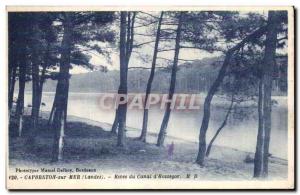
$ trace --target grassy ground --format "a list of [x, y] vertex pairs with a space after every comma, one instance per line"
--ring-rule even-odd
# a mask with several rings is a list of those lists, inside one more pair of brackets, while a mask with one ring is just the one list
[[[206, 161], [206, 166], [202, 168], [194, 163], [197, 152], [197, 143], [190, 142], [180, 139], [167, 136], [166, 145], [173, 141], [175, 144], [174, 156], [171, 158], [167, 156], [167, 147], [157, 148], [154, 143], [156, 139], [157, 135], [153, 134], [148, 134], [148, 143], [141, 142], [133, 138], [139, 132], [131, 129], [127, 132], [129, 136], [126, 141], [126, 148], [120, 148], [116, 147], [116, 136], [109, 133], [110, 125], [84, 119], [72, 116], [68, 118], [68, 123], [65, 134], [64, 160], [57, 163], [50, 163], [53, 137], [53, 130], [47, 126], [47, 119], [40, 119], [39, 129], [34, 149], [26, 143], [26, 139], [15, 136], [13, 132], [17, 129], [14, 121], [11, 122], [9, 144], [9, 159], [10, 168], [17, 167], [63, 167], [74, 168], [78, 167], [87, 168], [96, 168], [106, 173], [129, 173], [133, 172], [138, 173], [159, 173], [186, 174], [190, 173], [198, 175], [199, 179], [206, 180], [231, 180], [252, 179], [253, 163], [245, 163], [244, 160], [247, 155], [253, 156], [253, 154], [230, 148], [216, 146], [212, 148], [211, 155]], [[287, 161], [281, 159], [270, 157], [270, 175], [269, 179], [285, 179], [287, 176]], [[26, 117], [24, 123], [24, 132], [25, 138], [30, 126], [28, 117]], [[47, 113], [43, 113], [42, 117], [46, 118]]]

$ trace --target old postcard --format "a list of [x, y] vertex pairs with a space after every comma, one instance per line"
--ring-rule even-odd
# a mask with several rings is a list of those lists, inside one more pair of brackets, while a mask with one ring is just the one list
[[7, 8], [7, 118], [7, 166], [6, 185], [8, 189], [201, 189], [294, 189], [295, 169], [294, 140], [294, 7], [71, 7], [13, 6]]

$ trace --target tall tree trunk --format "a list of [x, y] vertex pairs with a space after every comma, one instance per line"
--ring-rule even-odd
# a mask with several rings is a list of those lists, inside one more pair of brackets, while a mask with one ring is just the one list
[[44, 83], [45, 81], [45, 76], [46, 66], [43, 66], [42, 73], [40, 78], [39, 89], [38, 96], [38, 100], [37, 115], [39, 116], [40, 109], [41, 105], [42, 96]]
[[[33, 91], [32, 96], [32, 103], [31, 122], [31, 128], [29, 136], [27, 141], [33, 146], [35, 142], [35, 138], [37, 134], [37, 130], [39, 115], [41, 103], [42, 94], [43, 86], [45, 78], [45, 72], [46, 66], [43, 66], [42, 72], [41, 76], [37, 75], [36, 77], [38, 77], [38, 81], [32, 82], [32, 87]], [[38, 71], [40, 70], [36, 70], [34, 71]]]
[[21, 59], [23, 60], [23, 63], [20, 62], [19, 65], [19, 88], [17, 104], [16, 109], [16, 116], [18, 123], [18, 136], [22, 136], [23, 124], [24, 103], [24, 95], [25, 89], [26, 75], [27, 59], [28, 61], [27, 56], [25, 51], [22, 55]]
[[[132, 18], [131, 16], [131, 12], [128, 12], [128, 18], [127, 29], [127, 33], [126, 50], [126, 62], [127, 68], [128, 68], [129, 62], [132, 52], [133, 48], [134, 32], [134, 26], [135, 22], [136, 12], [132, 12]], [[128, 72], [128, 69], [126, 71]]]
[[273, 11], [269, 11], [268, 16], [268, 27], [266, 37], [265, 48], [265, 52], [263, 62], [263, 66], [261, 69], [261, 78], [259, 86], [259, 101], [258, 105], [259, 123], [258, 128], [257, 143], [254, 162], [254, 177], [268, 177], [268, 165], [269, 147], [271, 127], [271, 110], [272, 102], [271, 104], [272, 83], [272, 79], [273, 69], [275, 65], [276, 46], [277, 38], [277, 24], [279, 19], [277, 14]]
[[113, 134], [117, 134], [118, 122], [118, 116], [117, 116], [118, 114], [118, 110], [116, 110], [115, 117], [112, 127], [111, 132]]
[[[127, 72], [128, 68], [127, 66], [126, 45], [126, 17], [127, 13], [125, 12], [121, 12], [120, 31], [120, 81], [119, 94], [126, 95], [127, 97]], [[118, 119], [118, 133], [117, 146], [123, 147], [125, 144], [125, 140], [126, 134], [125, 136], [126, 119], [127, 107], [127, 103], [123, 104], [118, 105], [117, 115]]]
[[50, 63], [50, 44], [48, 40], [47, 45], [46, 53], [44, 57], [44, 62], [42, 66], [42, 70], [40, 78], [39, 88], [38, 101], [38, 109], [37, 107], [38, 117], [39, 115], [40, 109], [42, 101], [42, 96], [44, 83], [46, 79], [46, 70]]
[[210, 107], [212, 99], [223, 80], [226, 74], [226, 71], [230, 63], [231, 58], [235, 51], [239, 50], [245, 43], [253, 41], [257, 39], [263, 35], [264, 34], [266, 30], [266, 26], [263, 26], [249, 35], [236, 45], [232, 48], [227, 51], [224, 61], [215, 81], [214, 81], [209, 90], [204, 102], [203, 114], [202, 123], [200, 128], [199, 141], [198, 155], [197, 156], [196, 163], [200, 165], [200, 166], [204, 166], [204, 162], [206, 151], [206, 133], [208, 128], [210, 117]]
[[[126, 70], [124, 70], [126, 73], [126, 95], [127, 93], [127, 80], [128, 66], [133, 47], [134, 30], [134, 26], [136, 14], [134, 11], [131, 18], [131, 12], [127, 12], [123, 17], [125, 17], [123, 19], [125, 22], [123, 29], [124, 32], [122, 32], [124, 37], [122, 39], [124, 38], [124, 48], [122, 48], [122, 49], [124, 53], [124, 63], [126, 66]], [[120, 127], [119, 121], [119, 105], [116, 111], [115, 118], [112, 127], [111, 131], [114, 135], [115, 134], [117, 133], [117, 128], [120, 129], [120, 128], [124, 129], [123, 132], [120, 132], [123, 135], [119, 135], [119, 133], [118, 133], [118, 137], [121, 136], [125, 137], [125, 129], [126, 123], [124, 127]], [[118, 94], [122, 94], [124, 90], [124, 86], [121, 86], [121, 81], [120, 79], [120, 84], [118, 90]], [[121, 39], [120, 41], [120, 62], [121, 60]], [[120, 78], [122, 73], [123, 75], [124, 73], [125, 72], [121, 73], [121, 67], [120, 69]], [[126, 16], [127, 17], [127, 21], [126, 22]], [[121, 35], [121, 30], [120, 32], [120, 37]], [[120, 144], [120, 146], [122, 145], [124, 144]], [[127, 108], [127, 103], [126, 106]], [[120, 65], [121, 66], [121, 62]]]
[[155, 43], [153, 56], [151, 70], [147, 85], [146, 90], [144, 106], [143, 123], [142, 129], [141, 133], [140, 138], [141, 141], [146, 142], [147, 127], [148, 121], [148, 110], [147, 105], [148, 97], [151, 92], [152, 83], [154, 78], [156, 62], [158, 50], [160, 36], [162, 17], [163, 19], [163, 13], [162, 11], [159, 19], [157, 28], [156, 37]]
[[[129, 11], [125, 17], [125, 22], [124, 26], [125, 26], [124, 32], [125, 30], [124, 39], [125, 44], [124, 48], [125, 52], [125, 57], [124, 57], [127, 68], [128, 69], [128, 66], [129, 62], [133, 47], [134, 28], [134, 23], [136, 15], [136, 12], [133, 12], [133, 15], [131, 19], [131, 14]], [[111, 133], [116, 134], [117, 132], [117, 128], [119, 128], [119, 120], [118, 109], [117, 109], [115, 114], [115, 118], [112, 126]], [[120, 94], [121, 89], [121, 85], [120, 83], [118, 90], [118, 94]], [[128, 70], [126, 70], [126, 76], [127, 74]], [[127, 17], [127, 21], [126, 22], [126, 17]], [[127, 27], [127, 31], [126, 33], [126, 29]], [[120, 56], [121, 58], [121, 53]]]
[[11, 112], [12, 107], [13, 103], [13, 99], [15, 86], [16, 78], [16, 73], [17, 67], [15, 64], [12, 68], [11, 74], [10, 76], [9, 91], [9, 97], [8, 102], [9, 112]]
[[10, 117], [13, 104], [13, 100], [15, 84], [16, 80], [16, 73], [19, 61], [18, 58], [19, 58], [18, 51], [15, 46], [15, 41], [13, 40], [17, 37], [11, 36], [9, 36], [9, 48], [8, 64], [9, 62], [8, 71], [9, 76], [8, 89], [8, 101], [9, 117]]
[[217, 137], [220, 133], [222, 129], [226, 126], [228, 118], [231, 112], [234, 100], [233, 97], [234, 99], [234, 95], [232, 95], [231, 103], [225, 116], [224, 120], [221, 125], [218, 129], [208, 145], [206, 152], [206, 157], [208, 157], [210, 153], [212, 146]]
[[[174, 92], [175, 92], [176, 75], [178, 60], [180, 45], [181, 33], [183, 16], [183, 12], [180, 12], [180, 14], [177, 28], [176, 32], [175, 51], [173, 65], [172, 67], [171, 80], [168, 97], [168, 100], [172, 100]], [[158, 135], [157, 146], [163, 146], [166, 134], [166, 130], [171, 112], [170, 106], [171, 108], [171, 102], [167, 102], [166, 108], [163, 120], [161, 126], [160, 131]]]
[[[116, 135], [117, 134], [118, 122], [118, 109], [116, 109], [115, 116], [115, 118], [112, 126], [111, 133]], [[120, 85], [118, 89], [118, 94], [120, 94]]]
[[32, 50], [32, 54], [31, 58], [32, 62], [32, 100], [31, 121], [31, 127], [28, 138], [28, 143], [30, 143], [30, 146], [34, 146], [35, 137], [38, 124], [39, 108], [39, 103], [40, 103], [39, 99], [40, 93], [39, 94], [40, 90], [39, 83], [40, 85], [40, 79], [39, 70], [40, 62], [39, 41], [41, 38], [37, 28], [39, 28], [36, 22], [37, 21], [32, 21], [35, 23], [33, 27], [34, 31], [33, 32]]
[[[38, 120], [38, 116], [39, 98], [39, 65], [36, 59], [34, 59], [32, 65], [32, 104], [31, 121], [31, 127], [32, 129], [36, 129], [37, 124]], [[36, 56], [33, 56], [33, 58], [36, 58]], [[32, 136], [34, 136], [33, 134]]]
[[64, 29], [64, 33], [62, 43], [60, 65], [60, 71], [57, 85], [56, 94], [57, 95], [56, 100], [53, 120], [54, 138], [53, 148], [52, 155], [52, 162], [58, 161], [63, 159], [64, 136], [65, 126], [65, 118], [67, 107], [69, 76], [70, 61], [71, 49], [72, 40], [71, 35], [71, 31], [72, 27], [70, 13], [64, 13], [64, 19], [63, 23]]
[[[69, 101], [68, 97], [69, 93], [66, 94], [66, 100], [65, 105], [64, 116], [63, 114], [64, 118], [64, 127], [67, 128], [67, 115], [68, 111], [67, 113], [68, 109], [67, 111], [68, 99]], [[69, 92], [69, 80], [68, 78], [67, 83], [66, 91]]]

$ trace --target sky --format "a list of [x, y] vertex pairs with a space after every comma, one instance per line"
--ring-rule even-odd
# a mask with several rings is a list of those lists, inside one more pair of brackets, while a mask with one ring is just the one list
[[[107, 60], [107, 57], [101, 55], [94, 51], [88, 53], [91, 57], [90, 63], [96, 67], [100, 65], [108, 68], [108, 70], [119, 70], [119, 54], [117, 49], [111, 49], [112, 45], [102, 44], [98, 44], [102, 49], [109, 51], [110, 55], [110, 60]], [[129, 63], [129, 67], [151, 67], [153, 53], [154, 47], [154, 42], [142, 46], [138, 48], [134, 48]], [[205, 51], [197, 49], [193, 49], [181, 48], [179, 54], [179, 59], [192, 60], [200, 60], [204, 58], [216, 57], [223, 54], [219, 52], [209, 53]], [[155, 36], [151, 37], [146, 37], [137, 34], [148, 34], [155, 33], [157, 23], [156, 22], [149, 26], [137, 28], [135, 30], [134, 45], [150, 41], [154, 41]], [[157, 59], [156, 67], [167, 66], [168, 62], [172, 61], [174, 57], [174, 51], [167, 51], [158, 53], [158, 59], [160, 57], [170, 59], [170, 60]], [[79, 66], [72, 66], [74, 67], [70, 70], [71, 74], [76, 74], [85, 73], [91, 71], [86, 69]], [[159, 49], [172, 48], [175, 44], [175, 40], [171, 46], [163, 42], [160, 42]], [[116, 31], [117, 36], [118, 38], [119, 21], [115, 21], [117, 22], [112, 26], [112, 30]], [[137, 18], [135, 25], [139, 26], [143, 20]], [[176, 28], [176, 26], [169, 26], [163, 25], [161, 29], [168, 28]], [[142, 18], [146, 16], [146, 15], [140, 12], [137, 17]], [[151, 12], [152, 15], [159, 16], [159, 13], [155, 12]], [[239, 14], [242, 16], [248, 14], [245, 12]], [[266, 12], [261, 12], [262, 15], [267, 16]], [[186, 62], [184, 61], [179, 61], [179, 65]], [[142, 60], [142, 58], [147, 58], [147, 60]]]
[[[138, 48], [134, 48], [129, 63], [129, 67], [151, 67], [153, 53], [154, 47], [154, 42], [142, 46]], [[106, 57], [100, 55], [95, 52], [90, 52], [87, 54], [91, 56], [90, 63], [96, 66], [100, 65], [105, 66], [110, 70], [119, 70], [119, 54], [117, 50], [112, 50], [110, 45], [100, 45], [103, 50], [107, 49], [110, 53], [110, 61]], [[212, 54], [205, 51], [201, 51], [197, 49], [189, 49], [185, 48], [180, 50], [179, 59], [192, 60], [199, 60], [204, 58], [218, 56], [222, 54], [216, 52]], [[136, 28], [135, 31], [136, 34], [147, 34], [155, 32], [156, 24], [158, 23], [153, 23], [155, 24], [145, 27]], [[134, 44], [138, 44], [150, 41], [153, 41], [155, 37], [152, 38], [138, 35], [135, 35], [134, 40]], [[74, 66], [71, 70], [71, 74], [77, 74], [89, 72], [91, 70], [88, 70], [79, 66]], [[164, 52], [159, 52], [158, 57], [166, 58], [172, 60], [174, 57], [174, 51], [166, 51]], [[157, 66], [167, 66], [169, 60], [157, 59]], [[170, 48], [176, 44], [174, 39], [172, 46], [168, 47], [166, 43], [160, 42], [159, 49]], [[118, 32], [118, 25], [113, 25], [112, 29]], [[136, 24], [137, 26], [141, 25], [141, 20], [137, 20]], [[173, 27], [167, 26], [162, 26], [162, 28], [171, 28]], [[147, 57], [147, 63], [141, 59]], [[158, 13], [152, 12], [151, 14], [159, 16]], [[140, 19], [146, 15], [144, 14], [140, 14]], [[185, 61], [179, 61], [179, 66], [181, 63], [185, 63]]]

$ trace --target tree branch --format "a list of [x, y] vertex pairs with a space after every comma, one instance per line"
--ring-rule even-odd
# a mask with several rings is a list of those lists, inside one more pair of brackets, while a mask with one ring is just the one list
[[146, 24], [143, 24], [135, 26], [134, 28], [138, 28], [152, 25], [153, 24], [157, 22], [155, 21], [153, 21]]
[[160, 18], [158, 17], [153, 15], [146, 12], [142, 12], [142, 10], [140, 13], [147, 15], [154, 18], [158, 20]]
[[[128, 67], [128, 69], [151, 69], [151, 67]], [[155, 67], [161, 69], [166, 69], [166, 67]]]

